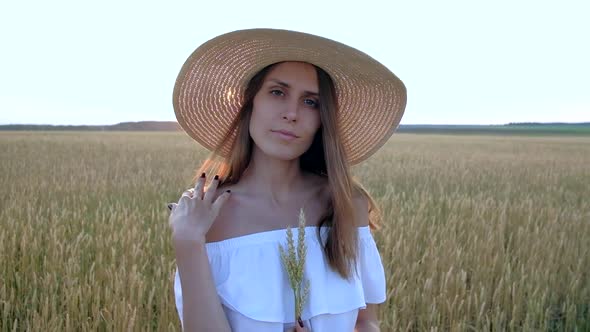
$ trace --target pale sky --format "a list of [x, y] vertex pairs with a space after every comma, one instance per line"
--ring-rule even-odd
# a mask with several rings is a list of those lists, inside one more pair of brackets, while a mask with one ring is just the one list
[[249, 28], [281, 28], [311, 33], [339, 41], [363, 51], [382, 63], [404, 81], [408, 90], [408, 103], [402, 124], [501, 124], [511, 122], [590, 122], [590, 1], [571, 1], [477, 1], [320, 1], [112, 1], [25, 1], [3, 1], [0, 6], [0, 124], [113, 124], [125, 121], [173, 121], [172, 92], [175, 79], [183, 63], [193, 50], [207, 40], [225, 32]]

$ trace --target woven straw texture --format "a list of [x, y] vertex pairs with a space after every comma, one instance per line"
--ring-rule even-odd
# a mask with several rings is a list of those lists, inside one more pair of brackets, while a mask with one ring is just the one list
[[[387, 68], [366, 54], [341, 43], [314, 35], [286, 30], [264, 29], [252, 29], [231, 32], [210, 40], [195, 50], [182, 67], [175, 84], [173, 96], [173, 105], [178, 122], [187, 134], [207, 149], [212, 150], [219, 144], [239, 110], [245, 88], [250, 79], [260, 70], [270, 64], [286, 61], [308, 62], [325, 70], [334, 81], [339, 107], [337, 117], [340, 134], [350, 166], [356, 164], [368, 158], [389, 139], [399, 124], [406, 105], [406, 90], [404, 84]], [[221, 155], [228, 156], [231, 140], [223, 143]]]

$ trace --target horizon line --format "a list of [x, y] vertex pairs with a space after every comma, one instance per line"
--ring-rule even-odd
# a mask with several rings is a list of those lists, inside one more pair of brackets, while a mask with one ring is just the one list
[[[520, 124], [537, 124], [541, 125], [546, 124], [590, 124], [590, 121], [568, 122], [554, 121], [548, 122], [526, 121], [519, 121], [517, 122], [510, 122], [498, 124], [499, 123], [494, 124], [488, 123], [489, 124], [475, 123], [468, 124], [446, 123], [412, 123], [406, 124], [402, 123], [398, 126], [500, 126]], [[70, 127], [83, 126], [90, 127], [113, 126], [124, 124], [156, 123], [173, 123], [178, 124], [178, 122], [176, 121], [142, 120], [144, 121], [125, 121], [112, 124], [59, 124], [37, 123], [0, 123], [0, 126], [63, 126]]]

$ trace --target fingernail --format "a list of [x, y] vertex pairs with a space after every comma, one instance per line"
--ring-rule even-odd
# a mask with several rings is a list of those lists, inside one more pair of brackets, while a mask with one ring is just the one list
[[169, 210], [172, 210], [173, 206], [173, 203], [168, 203], [167, 205]]
[[206, 175], [204, 171], [201, 175], [201, 178], [205, 178]]
[[227, 193], [231, 193], [231, 190], [226, 190]]
[[219, 180], [219, 176], [217, 175], [215, 175], [214, 180]]
[[298, 317], [298, 322], [300, 326], [300, 327], [304, 327], [303, 322], [300, 317], [299, 319]]

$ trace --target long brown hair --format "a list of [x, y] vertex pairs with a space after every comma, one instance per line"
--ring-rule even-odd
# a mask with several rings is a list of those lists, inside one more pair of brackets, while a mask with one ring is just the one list
[[[324, 251], [332, 268], [345, 278], [350, 278], [352, 267], [356, 266], [358, 240], [357, 223], [349, 216], [354, 216], [353, 193], [364, 196], [367, 200], [370, 214], [369, 223], [371, 229], [378, 229], [380, 216], [379, 209], [371, 196], [351, 174], [337, 124], [338, 105], [334, 85], [330, 76], [319, 67], [315, 67], [318, 79], [319, 97], [319, 107], [321, 126], [316, 133], [309, 149], [300, 156], [300, 166], [302, 170], [327, 178], [330, 196], [329, 203], [318, 226], [330, 226]], [[219, 186], [238, 183], [251, 160], [253, 143], [249, 130], [254, 98], [260, 89], [268, 72], [277, 64], [272, 64], [262, 69], [251, 79], [246, 87], [241, 108], [221, 142], [196, 172], [194, 181], [203, 172], [219, 175], [221, 181]], [[229, 156], [224, 159], [219, 152], [227, 140], [232, 140]]]

